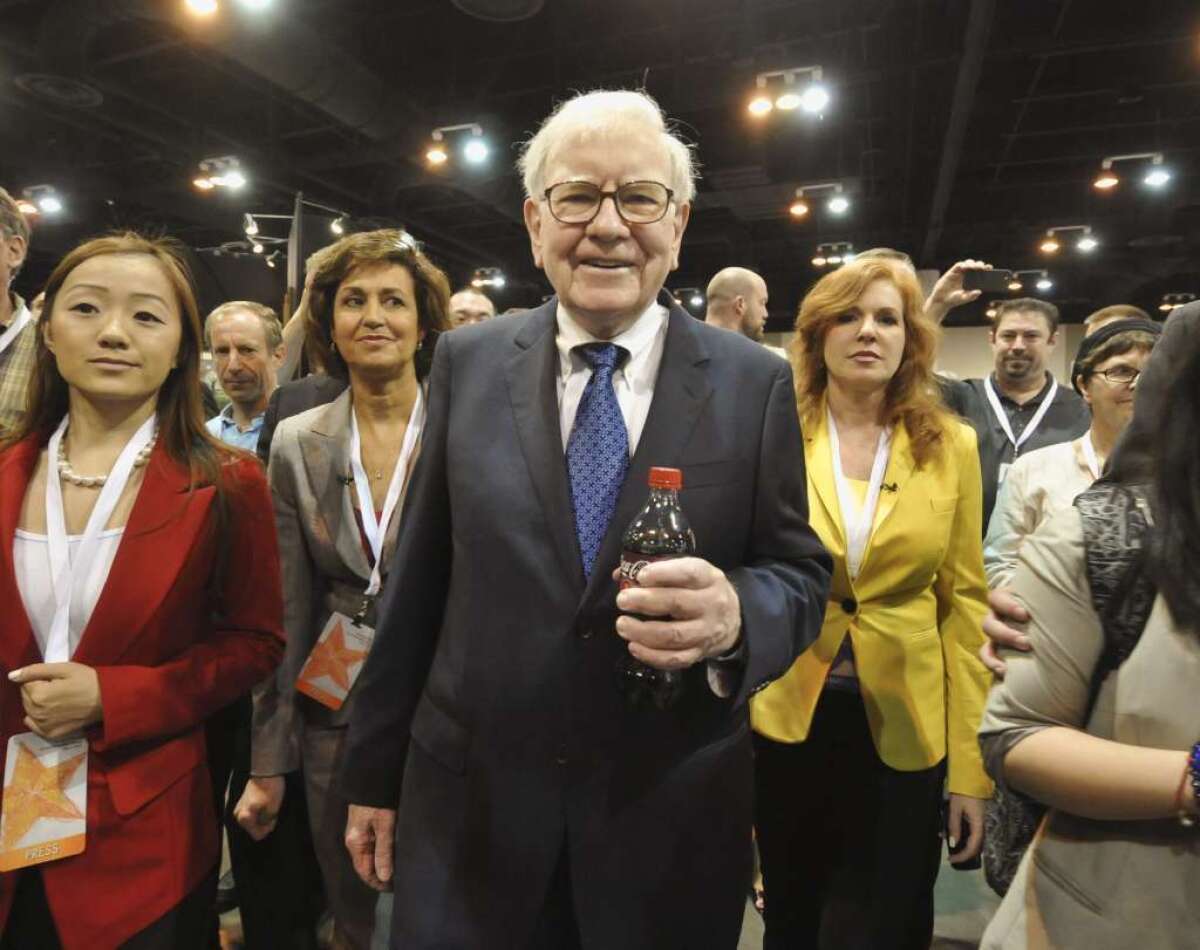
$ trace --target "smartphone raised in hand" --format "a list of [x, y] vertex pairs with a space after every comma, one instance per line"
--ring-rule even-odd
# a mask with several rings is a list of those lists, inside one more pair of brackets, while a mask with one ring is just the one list
[[1008, 286], [1014, 276], [1012, 271], [1000, 269], [985, 270], [979, 269], [963, 270], [963, 289], [967, 291], [979, 290], [988, 293], [1003, 293], [1008, 291]]

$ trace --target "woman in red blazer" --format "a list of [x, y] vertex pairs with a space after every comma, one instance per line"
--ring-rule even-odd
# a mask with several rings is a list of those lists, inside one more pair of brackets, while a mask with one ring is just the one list
[[[0, 449], [0, 747], [3, 756], [13, 735], [31, 733], [52, 741], [82, 736], [87, 741], [86, 830], [83, 852], [0, 874], [0, 948], [198, 948], [206, 946], [219, 844], [205, 754], [203, 720], [268, 676], [282, 655], [282, 607], [276, 539], [267, 487], [257, 462], [214, 441], [203, 429], [199, 384], [200, 322], [187, 267], [173, 245], [129, 234], [92, 240], [66, 255], [49, 280], [27, 417]], [[26, 825], [9, 815], [5, 844]]]

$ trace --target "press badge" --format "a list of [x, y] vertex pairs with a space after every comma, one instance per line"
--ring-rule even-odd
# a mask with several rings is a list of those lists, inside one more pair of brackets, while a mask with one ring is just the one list
[[80, 854], [85, 850], [86, 838], [87, 762], [88, 747], [85, 738], [50, 742], [31, 732], [12, 736], [8, 743], [0, 815], [0, 873]]
[[298, 691], [333, 710], [341, 709], [362, 668], [374, 637], [374, 630], [370, 627], [358, 624], [343, 614], [335, 611], [330, 617], [299, 675], [296, 687]]

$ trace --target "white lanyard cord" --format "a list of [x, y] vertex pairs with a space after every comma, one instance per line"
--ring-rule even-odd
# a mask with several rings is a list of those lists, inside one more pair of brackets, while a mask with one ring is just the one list
[[827, 407], [827, 416], [830, 438], [834, 477], [847, 545], [847, 571], [852, 580], [856, 578], [864, 559], [890, 454], [891, 429], [886, 427], [880, 434], [875, 453], [866, 495], [861, 509], [856, 509], [852, 492], [843, 471], [840, 454], [840, 442], [833, 414]]
[[15, 341], [20, 332], [33, 320], [32, 314], [27, 307], [23, 307], [9, 326], [0, 337], [0, 355]]
[[1089, 430], [1081, 439], [1081, 447], [1085, 460], [1094, 480], [1099, 479], [1101, 475], [1102, 468]]
[[62, 489], [57, 464], [59, 448], [68, 424], [68, 417], [64, 417], [48, 443], [45, 502], [47, 538], [55, 605], [55, 611], [44, 653], [45, 662], [52, 663], [69, 661], [73, 651], [70, 642], [70, 611], [75, 580], [86, 572], [97, 552], [101, 534], [111, 517], [131, 477], [137, 456], [156, 436], [157, 419], [153, 414], [138, 429], [126, 444], [106, 480], [92, 509], [72, 563], [68, 547]]
[[352, 405], [350, 456], [352, 474], [360, 508], [363, 530], [373, 555], [374, 564], [365, 595], [374, 596], [382, 588], [381, 567], [383, 546], [389, 525], [396, 509], [410, 462], [424, 422], [424, 404], [422, 392], [418, 386], [417, 396], [412, 409], [380, 517], [376, 518], [369, 482], [361, 457], [361, 440], [357, 418]]
[[1019, 438], [1014, 435], [1009, 418], [1001, 404], [993, 386], [990, 376], [984, 379], [986, 394], [993, 411], [1006, 436], [1014, 448], [1014, 457], [1019, 454], [1020, 447], [1033, 435], [1049, 409], [1056, 395], [1058, 385], [1056, 380], [1051, 378], [1050, 388], [1034, 416], [1024, 430]]

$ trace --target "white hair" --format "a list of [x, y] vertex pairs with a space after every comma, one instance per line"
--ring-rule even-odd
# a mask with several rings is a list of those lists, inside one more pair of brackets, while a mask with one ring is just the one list
[[534, 136], [525, 143], [516, 166], [522, 175], [526, 195], [531, 198], [539, 197], [545, 189], [545, 169], [554, 150], [570, 139], [603, 138], [634, 130], [647, 131], [660, 136], [669, 158], [671, 180], [669, 184], [678, 203], [691, 203], [695, 196], [696, 163], [690, 146], [673, 132], [657, 102], [645, 92], [622, 90], [598, 90], [579, 94], [559, 105], [544, 121]]

